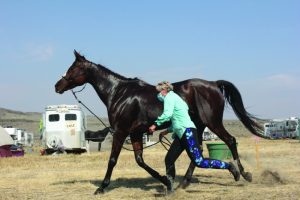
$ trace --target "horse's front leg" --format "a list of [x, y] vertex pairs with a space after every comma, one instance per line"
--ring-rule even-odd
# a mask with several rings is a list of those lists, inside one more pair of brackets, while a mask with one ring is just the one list
[[143, 146], [142, 137], [134, 138], [136, 137], [131, 137], [131, 140], [134, 151], [136, 161], [138, 165], [147, 171], [150, 175], [164, 184], [164, 185], [169, 186], [170, 182], [167, 178], [166, 176], [162, 176], [156, 171], [150, 167], [144, 162], [143, 157]]
[[117, 131], [116, 131], [113, 136], [112, 148], [110, 157], [109, 159], [107, 171], [104, 179], [102, 182], [101, 186], [93, 193], [96, 194], [104, 193], [104, 189], [110, 184], [110, 181], [113, 169], [117, 163], [117, 160], [119, 156], [121, 149], [125, 140], [127, 134], [123, 132]]

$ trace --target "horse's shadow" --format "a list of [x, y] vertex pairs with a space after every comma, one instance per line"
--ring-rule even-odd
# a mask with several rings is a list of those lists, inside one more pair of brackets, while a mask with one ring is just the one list
[[[129, 188], [135, 188], [144, 190], [148, 191], [149, 190], [153, 190], [153, 189], [160, 193], [165, 191], [164, 190], [164, 186], [159, 182], [155, 179], [151, 177], [146, 177], [148, 178], [118, 178], [115, 180], [111, 180], [110, 185], [104, 190], [108, 191], [112, 190], [116, 188], [124, 187]], [[65, 181], [61, 181], [50, 184], [53, 185], [70, 185], [78, 183], [90, 183], [96, 186], [96, 187], [100, 187], [102, 182], [102, 180], [69, 180]]]
[[[141, 189], [147, 191], [151, 190], [155, 190], [158, 194], [155, 194], [156, 197], [163, 196], [164, 196], [165, 192], [165, 186], [152, 177], [147, 177], [145, 178], [118, 178], [115, 180], [111, 180], [110, 184], [108, 188], [106, 188], [106, 191], [110, 191], [116, 188], [124, 187], [128, 188], [132, 188]], [[241, 185], [231, 184], [226, 184], [207, 181], [204, 181], [200, 179], [203, 178], [210, 178], [213, 176], [206, 175], [202, 175], [200, 176], [194, 175], [190, 182], [192, 184], [211, 184], [223, 186], [229, 187], [227, 186], [241, 186]], [[96, 187], [100, 187], [102, 182], [101, 180], [70, 180], [66, 181], [61, 181], [53, 183], [52, 185], [60, 185], [82, 183], [90, 183], [96, 186]], [[182, 176], [177, 176], [176, 179], [175, 188], [184, 177]], [[202, 189], [199, 188], [199, 190], [192, 190], [187, 189], [187, 191], [192, 192], [198, 192]]]

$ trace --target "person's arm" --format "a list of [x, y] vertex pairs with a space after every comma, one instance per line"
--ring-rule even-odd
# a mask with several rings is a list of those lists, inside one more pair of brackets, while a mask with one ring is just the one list
[[171, 124], [171, 126], [167, 128], [167, 131], [170, 132], [168, 133], [173, 132], [173, 126]]
[[164, 123], [170, 120], [173, 114], [175, 104], [173, 99], [169, 98], [165, 98], [164, 104], [164, 108], [163, 113], [159, 116], [155, 122], [155, 125], [158, 126], [159, 126]]
[[157, 119], [154, 124], [150, 126], [148, 130], [150, 132], [148, 133], [153, 133], [157, 127], [158, 126], [159, 126], [165, 122], [169, 121], [171, 118], [173, 114], [175, 104], [173, 99], [172, 98], [168, 98], [166, 97], [164, 101], [164, 109], [162, 114]]

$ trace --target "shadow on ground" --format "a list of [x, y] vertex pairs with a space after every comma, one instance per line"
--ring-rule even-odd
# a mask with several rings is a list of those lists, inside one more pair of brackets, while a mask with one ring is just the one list
[[[109, 186], [105, 189], [105, 191], [109, 191], [119, 187], [134, 188], [139, 189], [147, 191], [152, 190], [154, 190], [159, 193], [155, 195], [156, 197], [163, 196], [164, 196], [166, 190], [164, 185], [157, 180], [151, 177], [147, 177], [143, 178], [120, 178], [111, 181]], [[204, 175], [198, 176], [200, 175], [195, 175], [191, 180], [191, 184], [203, 184], [207, 185], [207, 184], [223, 186], [235, 186], [233, 187], [239, 186], [243, 186], [241, 185], [236, 185], [234, 181], [230, 184], [224, 184], [219, 182], [205, 181], [202, 179], [207, 179], [214, 178], [211, 176]], [[102, 181], [98, 180], [70, 180], [68, 181], [61, 181], [51, 184], [52, 185], [64, 185], [82, 183], [90, 183], [97, 187], [101, 186]], [[182, 176], [176, 176], [175, 188], [184, 177]], [[198, 192], [198, 190], [194, 191], [195, 190], [192, 191], [187, 188], [186, 187], [186, 191], [191, 192]]]

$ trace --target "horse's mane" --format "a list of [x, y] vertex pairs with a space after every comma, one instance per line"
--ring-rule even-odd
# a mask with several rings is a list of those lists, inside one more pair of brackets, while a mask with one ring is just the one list
[[136, 82], [140, 85], [144, 85], [146, 84], [150, 85], [150, 84], [136, 77], [132, 78], [128, 78], [115, 72], [111, 70], [105, 66], [100, 64], [95, 64], [91, 62], [94, 65], [98, 67], [96, 68], [98, 68], [106, 73], [114, 76], [119, 79], [123, 81], [130, 82]]
[[103, 71], [108, 74], [112, 75], [118, 78], [119, 79], [124, 80], [129, 79], [125, 77], [115, 72], [114, 72], [106, 67], [100, 64], [95, 64], [99, 70], [100, 69], [102, 71]]

